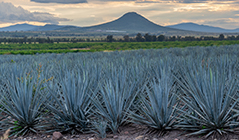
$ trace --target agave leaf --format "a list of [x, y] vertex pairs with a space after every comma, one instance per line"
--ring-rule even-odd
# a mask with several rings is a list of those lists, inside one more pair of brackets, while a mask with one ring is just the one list
[[[193, 133], [187, 134], [186, 136], [200, 135], [205, 134], [206, 133], [211, 134], [214, 132], [212, 131], [210, 132], [210, 129], [203, 129], [198, 131], [197, 131]], [[209, 133], [208, 133], [208, 132], [209, 132]]]
[[110, 72], [109, 73], [108, 78], [101, 82], [99, 86], [99, 90], [95, 90], [94, 94], [91, 99], [97, 111], [96, 110], [95, 117], [99, 116], [103, 118], [108, 124], [109, 128], [111, 129], [113, 133], [117, 133], [118, 131], [118, 127], [123, 124], [127, 120], [127, 116], [126, 113], [130, 108], [139, 90], [137, 88], [137, 84], [138, 86], [140, 80], [134, 79], [136, 78], [131, 78], [132, 75], [127, 75], [126, 70], [124, 69], [120, 69], [118, 70], [114, 69]]
[[91, 111], [91, 108], [92, 110], [90, 97], [91, 93], [90, 89], [94, 86], [95, 86], [93, 82], [94, 77], [87, 72], [83, 72], [81, 76], [80, 71], [77, 75], [73, 72], [69, 72], [69, 70], [65, 76], [60, 76], [59, 74], [59, 79], [61, 80], [56, 83], [61, 83], [61, 85], [57, 84], [51, 86], [50, 91], [52, 99], [47, 105], [47, 108], [55, 115], [54, 119], [56, 123], [55, 130], [51, 130], [54, 131], [56, 130], [64, 132], [70, 131], [72, 132], [84, 132], [89, 130], [90, 128], [88, 120], [91, 115], [90, 109]]
[[156, 70], [154, 78], [141, 90], [146, 92], [140, 92], [142, 93], [139, 97], [138, 104], [135, 105], [137, 110], [138, 111], [133, 111], [133, 110], [129, 112], [129, 116], [131, 120], [131, 122], [147, 126], [160, 131], [163, 131], [167, 129], [173, 129], [173, 127], [176, 121], [175, 112], [176, 110], [174, 106], [176, 106], [177, 102], [176, 98], [177, 98], [173, 92], [173, 86], [174, 82], [172, 76], [170, 68], [166, 66], [162, 67], [157, 67]]
[[[25, 134], [30, 131], [35, 132], [36, 132], [35, 128], [36, 129], [39, 124], [40, 126], [43, 119], [43, 114], [40, 113], [42, 110], [47, 97], [47, 94], [45, 90], [42, 90], [43, 84], [38, 82], [42, 79], [38, 80], [34, 77], [30, 79], [26, 77], [22, 77], [22, 81], [18, 80], [15, 76], [11, 76], [10, 80], [6, 80], [6, 84], [8, 87], [6, 91], [7, 92], [2, 93], [3, 97], [0, 103], [3, 107], [2, 111], [10, 116], [13, 120], [7, 119], [6, 120], [1, 122], [1, 123], [6, 125], [6, 126], [10, 125], [14, 125], [17, 129], [10, 131], [14, 134], [15, 133], [16, 135], [21, 134]], [[16, 122], [12, 123], [10, 123], [14, 120]], [[35, 85], [39, 85], [36, 88]]]
[[[233, 109], [237, 110], [236, 104], [237, 104], [236, 97], [237, 99], [238, 80], [235, 79], [231, 67], [227, 68], [228, 62], [226, 58], [221, 62], [217, 61], [212, 63], [208, 63], [208, 67], [197, 66], [193, 64], [189, 71], [189, 67], [181, 68], [180, 75], [175, 75], [175, 78], [180, 86], [180, 91], [178, 91], [179, 95], [178, 96], [184, 103], [188, 108], [187, 110], [176, 109], [182, 112], [181, 117], [186, 120], [180, 123], [184, 124], [183, 126], [179, 124], [178, 127], [184, 128], [182, 127], [189, 128], [185, 125], [192, 126], [198, 126], [198, 131], [189, 135], [201, 134], [204, 133], [210, 135], [216, 131], [222, 135], [225, 131], [222, 132], [221, 129], [225, 129], [232, 125], [237, 125], [233, 120], [235, 119]], [[206, 126], [207, 130], [200, 130], [200, 126]], [[198, 123], [192, 123], [196, 121]]]
[[[210, 131], [205, 137], [207, 138], [214, 133], [214, 131]], [[203, 134], [203, 133], [202, 132], [202, 134]]]

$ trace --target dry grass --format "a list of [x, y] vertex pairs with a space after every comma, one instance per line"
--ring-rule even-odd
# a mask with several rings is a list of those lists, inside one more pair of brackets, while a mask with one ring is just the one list
[[0, 137], [0, 140], [5, 140], [9, 138], [10, 129], [8, 129], [3, 135], [3, 137]]
[[114, 52], [111, 50], [105, 50], [102, 52]]

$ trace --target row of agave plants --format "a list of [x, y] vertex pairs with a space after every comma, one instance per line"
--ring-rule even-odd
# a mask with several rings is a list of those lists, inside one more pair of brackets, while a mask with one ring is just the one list
[[0, 82], [0, 131], [11, 130], [11, 136], [16, 135], [24, 135], [30, 132], [51, 132], [56, 131], [68, 133], [96, 133], [102, 138], [106, 137], [106, 132], [118, 133], [120, 125], [135, 124], [147, 126], [149, 132], [157, 132], [160, 134], [175, 129], [188, 130], [187, 135], [199, 135], [203, 134], [207, 137], [217, 133], [221, 135], [230, 132], [235, 132], [239, 127], [239, 122], [238, 65], [236, 46], [226, 46], [217, 48], [203, 48], [199, 47], [195, 48], [151, 50], [143, 50], [123, 52], [100, 53], [56, 54], [47, 54], [31, 56], [1, 56], [0, 65], [0, 71], [1, 75]]

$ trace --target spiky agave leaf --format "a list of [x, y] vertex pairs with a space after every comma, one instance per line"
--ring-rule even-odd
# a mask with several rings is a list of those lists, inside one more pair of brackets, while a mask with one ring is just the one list
[[129, 113], [129, 117], [131, 121], [131, 122], [142, 125], [148, 126], [150, 129], [150, 131], [155, 131], [160, 133], [163, 134], [165, 130], [168, 130], [173, 129], [173, 126], [176, 122], [174, 114], [175, 112], [174, 106], [175, 106], [177, 102], [176, 98], [178, 98], [174, 95], [173, 86], [174, 83], [170, 69], [166, 69], [164, 65], [163, 67], [158, 67], [158, 71], [160, 75], [155, 75], [154, 77], [144, 89], [145, 93], [143, 91], [139, 96], [138, 102], [135, 106], [136, 110], [131, 110]]
[[91, 120], [93, 121], [92, 124], [93, 128], [94, 127], [92, 131], [93, 132], [97, 134], [100, 138], [106, 138], [106, 131], [108, 123], [102, 119], [98, 120]]
[[[2, 110], [4, 109], [2, 105], [0, 104], [0, 131], [2, 131], [3, 127], [2, 129], [3, 126], [1, 125], [3, 125], [1, 121], [8, 117], [9, 116], [5, 116], [1, 113], [3, 113]], [[0, 103], [2, 102], [2, 97], [4, 96], [0, 96]], [[0, 87], [0, 89], [1, 89], [1, 88]], [[3, 90], [2, 89], [2, 91], [3, 91]]]
[[208, 62], [207, 66], [193, 64], [190, 66], [182, 68], [181, 72], [179, 77], [176, 77], [177, 81], [180, 85], [180, 92], [178, 96], [187, 107], [188, 110], [176, 109], [181, 112], [180, 116], [183, 122], [176, 126], [183, 129], [195, 131], [195, 132], [187, 135], [192, 135], [207, 134], [206, 137], [207, 137], [216, 132], [222, 135], [228, 131], [233, 132], [232, 128], [238, 125], [237, 119], [239, 115], [231, 110], [235, 109], [239, 109], [236, 106], [237, 100], [236, 102], [238, 86], [238, 81], [233, 74], [233, 70], [231, 67], [227, 67], [229, 62], [226, 58], [222, 57], [225, 59], [214, 60], [214, 61], [212, 66], [212, 62]]
[[61, 77], [59, 83], [54, 84], [50, 90], [51, 91], [52, 99], [46, 106], [54, 115], [54, 119], [56, 123], [56, 124], [52, 130], [52, 131], [71, 132], [73, 133], [78, 132], [84, 132], [88, 130], [89, 128], [89, 124], [88, 120], [90, 115], [91, 115], [90, 110], [91, 112], [91, 101], [89, 96], [91, 95], [91, 91], [90, 91], [94, 77], [90, 77], [91, 73], [85, 72], [83, 75], [77, 74], [72, 73], [68, 71], [64, 77]]
[[41, 83], [42, 79], [40, 77], [37, 81], [37, 76], [29, 78], [30, 77], [25, 77], [25, 76], [20, 79], [16, 77], [13, 75], [10, 79], [6, 80], [6, 84], [7, 88], [5, 88], [4, 92], [1, 93], [3, 97], [0, 103], [2, 106], [1, 110], [9, 116], [10, 116], [10, 118], [8, 118], [0, 122], [5, 125], [7, 129], [11, 128], [11, 134], [14, 135], [24, 135], [29, 132], [33, 132], [37, 133], [37, 130], [40, 130], [41, 126], [41, 124], [44, 120], [42, 112], [44, 108], [43, 105], [45, 102], [47, 97], [48, 97], [47, 93], [44, 88], [44, 83]]
[[91, 99], [96, 109], [95, 117], [99, 116], [103, 118], [108, 124], [109, 128], [111, 129], [113, 133], [117, 133], [118, 131], [119, 126], [126, 122], [128, 116], [126, 114], [131, 106], [139, 90], [137, 90], [137, 85], [139, 82], [129, 75], [126, 74], [126, 70], [124, 69], [117, 69], [119, 70], [114, 69], [111, 74], [112, 77], [109, 78], [102, 82], [99, 86], [99, 90], [100, 91], [96, 90], [94, 95]]

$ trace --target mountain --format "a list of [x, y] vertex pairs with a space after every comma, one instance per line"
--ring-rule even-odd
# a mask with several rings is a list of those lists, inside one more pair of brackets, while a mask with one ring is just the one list
[[[37, 26], [24, 23], [25, 24], [18, 24], [6, 27], [0, 28], [0, 31], [48, 31], [59, 30], [63, 30], [65, 28], [69, 27], [74, 28], [72, 27], [76, 28], [76, 26], [61, 25], [47, 24], [43, 26]], [[79, 28], [78, 26], [77, 28]]]
[[239, 32], [239, 29], [229, 30], [231, 29], [225, 29], [218, 27], [203, 25], [201, 25], [189, 22], [190, 23], [182, 23], [174, 25], [166, 26], [167, 27], [178, 29], [191, 31], [202, 32], [220, 33], [232, 33]]
[[[113, 21], [106, 23], [98, 25], [87, 27], [83, 27], [79, 29], [80, 31], [101, 32], [116, 32], [120, 33], [129, 32], [147, 32], [151, 33], [162, 32], [174, 31], [175, 32], [181, 31], [182, 30], [174, 29], [170, 28], [161, 26], [154, 23], [150, 21], [144, 17], [140, 15], [135, 12], [130, 12], [123, 15], [123, 16]], [[75, 30], [74, 27], [73, 30]]]
[[59, 25], [49, 24], [45, 24], [47, 25], [36, 27], [38, 28], [35, 28], [31, 31], [46, 31], [61, 30], [67, 30], [69, 28], [80, 28], [80, 27], [68, 25]]
[[24, 23], [26, 24], [18, 24], [6, 27], [0, 28], [0, 31], [29, 31], [34, 29], [38, 27], [38, 26], [28, 24]]
[[235, 29], [230, 31], [232, 31], [232, 33], [239, 33], [239, 28]]
[[38, 27], [33, 29], [33, 31], [46, 31], [57, 30], [66, 26], [62, 25], [57, 25], [51, 24], [47, 24], [43, 26], [38, 26]]
[[77, 26], [67, 25], [65, 26], [64, 26], [60, 28], [56, 29], [59, 30], [75, 30], [80, 28], [82, 27]]
[[204, 25], [200, 25], [193, 23], [183, 23], [164, 27], [152, 22], [141, 15], [135, 12], [130, 12], [123, 15], [117, 19], [110, 22], [105, 23], [97, 25], [85, 27], [81, 27], [66, 25], [59, 25], [47, 24], [43, 26], [37, 26], [26, 24], [18, 24], [8, 27], [0, 28], [0, 31], [34, 31], [34, 34], [43, 34], [39, 31], [44, 31], [52, 35], [53, 33], [69, 36], [69, 35], [76, 36], [74, 35], [91, 36], [106, 35], [110, 34], [115, 35], [126, 35], [124, 34], [134, 35], [138, 33], [142, 33], [142, 34], [146, 33], [157, 34], [157, 35], [162, 34], [171, 36], [174, 35], [179, 35], [183, 36], [188, 35], [218, 35], [218, 33], [232, 33], [239, 32], [239, 28], [234, 30], [229, 30], [217, 27], [210, 26]]

